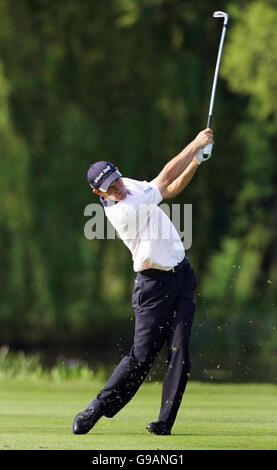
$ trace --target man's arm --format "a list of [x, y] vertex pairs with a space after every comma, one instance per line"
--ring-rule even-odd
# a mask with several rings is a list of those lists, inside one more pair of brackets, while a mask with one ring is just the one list
[[[198, 151], [209, 143], [213, 143], [213, 132], [208, 128], [199, 133], [193, 141], [181, 151], [178, 155], [168, 162], [158, 176], [153, 181], [158, 187], [163, 198], [173, 197], [183, 190], [191, 179], [197, 168], [195, 165], [199, 163], [194, 158]], [[172, 184], [180, 175], [180, 181], [176, 182], [176, 186]], [[193, 159], [196, 161], [190, 167], [190, 165]], [[184, 174], [183, 173], [188, 167], [188, 172]], [[178, 192], [177, 189], [183, 187]], [[188, 180], [188, 183], [184, 183]]]
[[199, 166], [199, 164], [195, 157], [194, 157], [190, 163], [182, 173], [169, 185], [165, 188], [163, 190], [162, 195], [163, 199], [166, 199], [173, 198], [183, 191], [183, 190], [189, 183], [193, 177], [196, 171]]

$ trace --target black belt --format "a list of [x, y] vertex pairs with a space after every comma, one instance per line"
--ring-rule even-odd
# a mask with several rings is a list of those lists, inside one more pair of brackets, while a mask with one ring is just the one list
[[184, 268], [185, 265], [189, 263], [189, 258], [186, 256], [181, 262], [172, 268], [168, 270], [161, 270], [152, 268], [150, 269], [146, 269], [140, 272], [142, 274], [146, 274], [157, 273], [166, 274], [171, 272], [175, 273]]

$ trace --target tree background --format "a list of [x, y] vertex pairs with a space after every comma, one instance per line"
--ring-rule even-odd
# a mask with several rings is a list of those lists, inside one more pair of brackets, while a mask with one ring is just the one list
[[0, 344], [27, 350], [63, 351], [95, 358], [98, 350], [103, 356], [111, 349], [122, 355], [131, 344], [134, 324], [130, 300], [134, 279], [130, 254], [120, 240], [88, 240], [84, 235], [85, 207], [98, 199], [90, 192], [86, 179], [87, 168], [95, 160], [115, 161], [124, 175], [138, 179], [153, 179], [167, 161], [178, 153], [206, 124], [210, 94], [222, 23], [212, 18], [213, 10], [224, 10], [230, 14], [217, 90], [212, 128], [216, 136], [212, 159], [201, 167], [188, 187], [173, 203], [193, 204], [193, 242], [188, 254], [198, 277], [197, 310], [192, 336], [192, 356], [196, 379], [276, 380], [277, 350], [276, 314], [277, 249], [276, 238], [277, 212], [276, 192], [277, 174], [276, 154], [277, 148], [277, 5], [275, 0], [224, 1], [158, 0], [66, 0], [0, 0], [0, 194], [1, 198], [0, 223]]

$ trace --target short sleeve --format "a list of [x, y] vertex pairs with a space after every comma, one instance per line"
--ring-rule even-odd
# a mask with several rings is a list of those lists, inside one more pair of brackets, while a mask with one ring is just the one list
[[145, 204], [147, 205], [152, 204], [156, 204], [158, 205], [162, 200], [163, 199], [161, 194], [156, 184], [153, 182], [150, 183], [145, 181], [141, 190], [136, 192], [132, 195], [133, 203], [137, 206], [141, 204]]

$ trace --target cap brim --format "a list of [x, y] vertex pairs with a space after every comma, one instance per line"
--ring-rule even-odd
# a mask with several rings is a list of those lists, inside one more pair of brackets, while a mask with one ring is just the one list
[[118, 178], [122, 176], [122, 174], [117, 170], [116, 170], [107, 177], [103, 182], [99, 188], [100, 191], [106, 192], [113, 181]]

